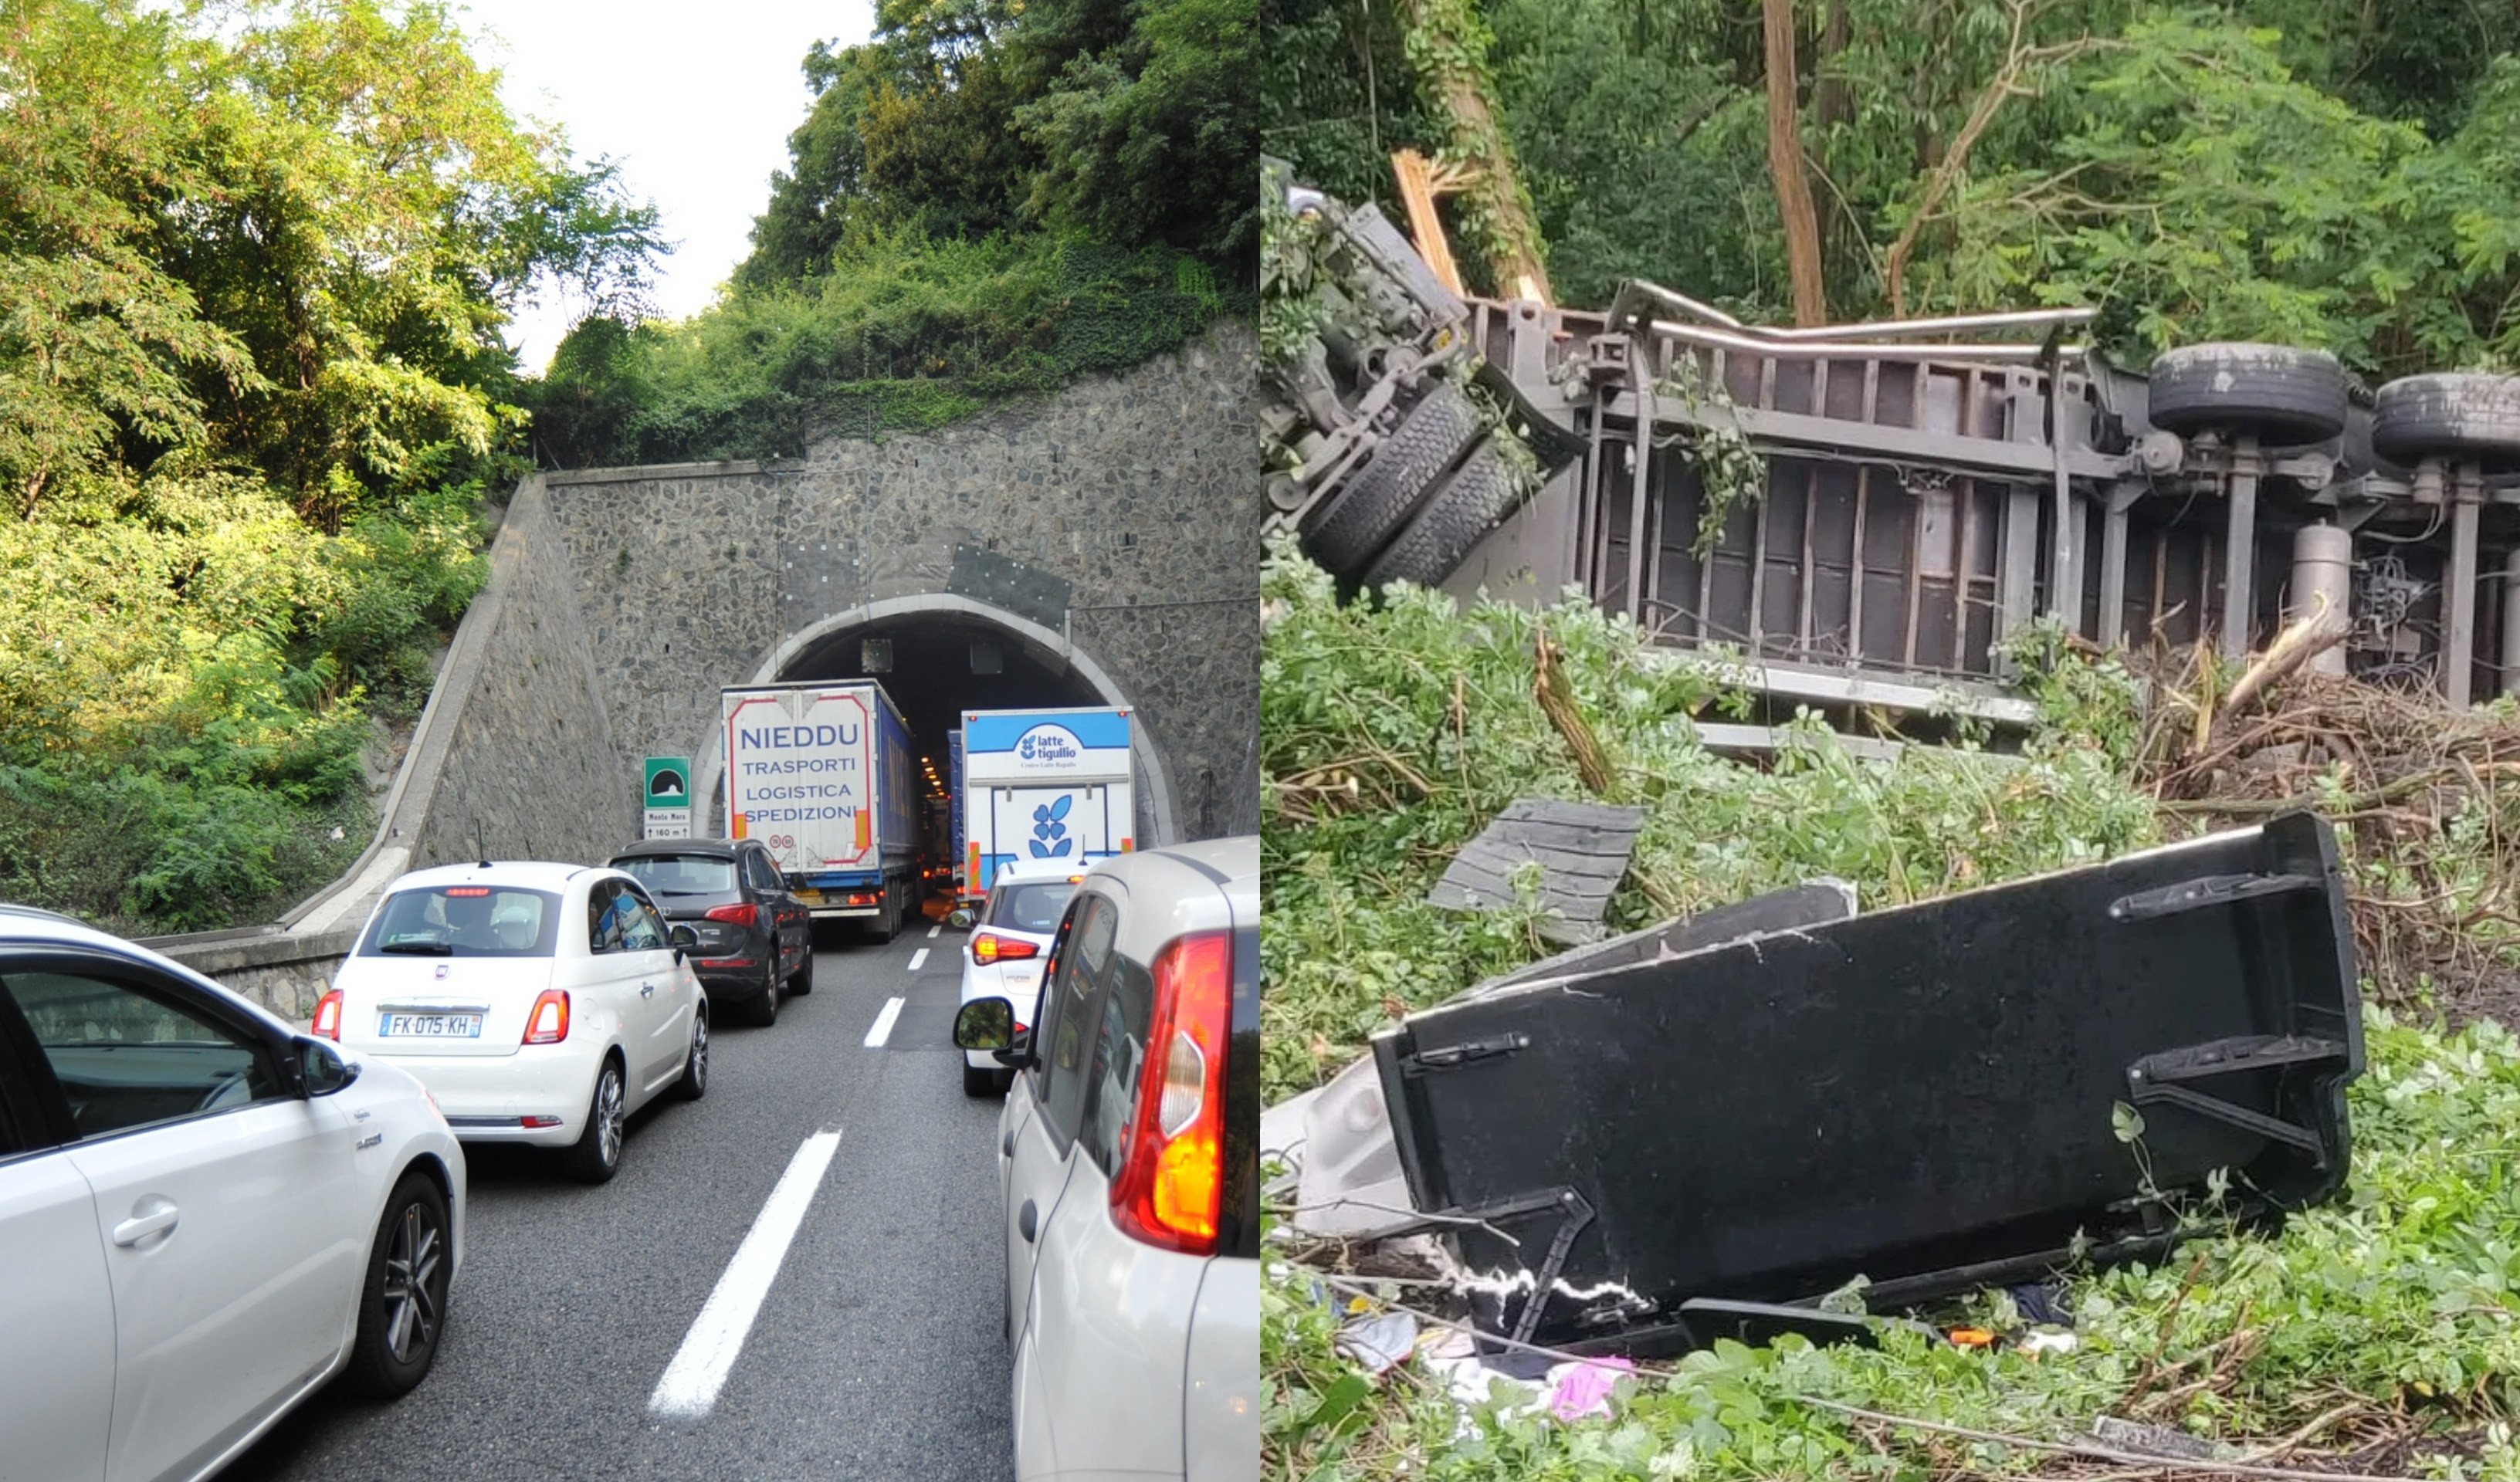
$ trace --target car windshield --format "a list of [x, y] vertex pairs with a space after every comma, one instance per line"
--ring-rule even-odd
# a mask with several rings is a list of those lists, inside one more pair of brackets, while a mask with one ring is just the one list
[[991, 894], [985, 924], [1037, 933], [1052, 933], [1076, 887], [1070, 881], [1062, 879], [1049, 881], [1001, 883]]
[[557, 895], [540, 891], [482, 885], [447, 885], [401, 890], [387, 899], [358, 950], [361, 956], [405, 955], [452, 957], [547, 957], [553, 955], [559, 915]]
[[725, 894], [738, 890], [734, 861], [721, 856], [696, 855], [630, 856], [614, 861], [613, 866], [640, 880], [652, 893], [669, 895]]

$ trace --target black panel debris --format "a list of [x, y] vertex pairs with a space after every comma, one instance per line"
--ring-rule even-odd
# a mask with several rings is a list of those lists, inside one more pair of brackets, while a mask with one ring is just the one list
[[2321, 819], [2299, 815], [2098, 865], [1881, 913], [1789, 927], [1672, 957], [1618, 942], [1595, 950], [1631, 961], [1603, 969], [1524, 974], [1414, 1015], [1375, 1039], [1374, 1057], [1412, 1206], [1455, 1244], [1483, 1328], [1559, 1346], [1650, 1351], [1697, 1344], [1688, 1304], [1737, 1331], [1746, 1304], [1808, 1304], [1861, 1277], [1875, 1311], [2040, 1277], [2075, 1262], [2157, 1257], [2182, 1235], [2171, 1207], [2228, 1177], [2231, 1212], [2258, 1226], [2342, 1190], [2349, 1144], [2345, 1091], [2363, 1063], [2357, 976], [2333, 832]]

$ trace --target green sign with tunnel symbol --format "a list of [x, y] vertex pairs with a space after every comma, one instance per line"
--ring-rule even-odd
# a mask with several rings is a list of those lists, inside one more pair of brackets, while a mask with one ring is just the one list
[[644, 759], [646, 838], [689, 837], [692, 823], [691, 771], [688, 757], [649, 757]]

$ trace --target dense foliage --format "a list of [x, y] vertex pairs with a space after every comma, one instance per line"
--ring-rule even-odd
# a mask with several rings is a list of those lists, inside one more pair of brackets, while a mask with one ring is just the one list
[[[2373, 8], [2354, 0], [2236, 0], [2215, 7], [2165, 0], [1972, 0], [1921, 8], [1876, 0], [1824, 0], [1801, 7], [1799, 130], [1818, 201], [1832, 318], [2076, 300], [2102, 304], [2111, 346], [2138, 359], [2171, 342], [2222, 337], [2278, 339], [2329, 348], [2368, 375], [2514, 362], [2520, 350], [2520, 14], [2440, 2]], [[1620, 277], [1647, 277], [1773, 318], [1788, 303], [1781, 228], [1767, 157], [1760, 8], [1624, 0], [1480, 0], [1504, 128], [1547, 241], [1550, 275], [1565, 302], [1599, 305]], [[1261, 144], [1345, 200], [1391, 199], [1389, 151], [1406, 145], [1440, 153], [1448, 135], [1411, 67], [1412, 8], [1270, 0]]]
[[1081, 375], [1127, 370], [1198, 335], [1232, 306], [1233, 297], [1198, 258], [1161, 247], [1123, 250], [1045, 234], [989, 237], [974, 241], [864, 234], [833, 250], [831, 272], [798, 281], [740, 290], [693, 321], [628, 326], [607, 316], [590, 317], [562, 343], [537, 395], [534, 435], [538, 454], [566, 468], [799, 454], [816, 435], [874, 437], [890, 430], [923, 430], [969, 416], [997, 399], [1052, 392]]
[[592, 317], [562, 347], [535, 401], [539, 454], [567, 466], [725, 457], [795, 456], [814, 435], [866, 436], [935, 427], [1003, 398], [1051, 392], [1081, 375], [1126, 369], [1185, 341], [1249, 301], [1256, 220], [1248, 179], [1253, 112], [1246, 91], [1257, 46], [1249, 4], [1237, 0], [968, 0], [938, 6], [883, 0], [873, 40], [839, 50], [818, 43], [803, 63], [814, 99], [726, 297], [680, 325]]
[[129, 929], [211, 926], [274, 909], [329, 876], [366, 841], [358, 757], [375, 718], [410, 713], [427, 694], [429, 652], [480, 584], [478, 497], [517, 476], [523, 417], [501, 331], [519, 296], [564, 284], [599, 304], [636, 298], [653, 244], [652, 211], [627, 203], [608, 168], [573, 165], [562, 144], [509, 117], [444, 7], [330, 0], [232, 9], [144, 6], [132, 0], [18, 0], [0, 15], [0, 896], [68, 908]]

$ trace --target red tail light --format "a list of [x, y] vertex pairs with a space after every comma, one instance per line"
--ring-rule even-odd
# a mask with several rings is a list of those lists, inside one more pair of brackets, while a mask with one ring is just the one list
[[343, 995], [338, 989], [328, 991], [322, 996], [315, 1010], [310, 1030], [311, 1035], [338, 1042], [340, 1037], [340, 1018], [343, 1009]]
[[570, 1001], [566, 992], [559, 990], [546, 990], [538, 996], [529, 1013], [526, 1030], [521, 1043], [527, 1045], [558, 1043], [565, 1038], [568, 1029]]
[[747, 928], [754, 926], [757, 917], [757, 909], [754, 904], [742, 903], [709, 909], [704, 914], [704, 920], [728, 922]]
[[983, 966], [1011, 960], [1025, 960], [1037, 957], [1041, 948], [1033, 941], [982, 931], [972, 935], [970, 946], [974, 962]]
[[1233, 950], [1229, 932], [1185, 936], [1167, 947], [1153, 966], [1155, 992], [1148, 1055], [1138, 1090], [1138, 1101], [1124, 1162], [1109, 1193], [1113, 1215], [1124, 1231], [1148, 1243], [1195, 1254], [1212, 1254], [1216, 1247], [1223, 1180], [1224, 1118], [1223, 1072], [1230, 1022]]

